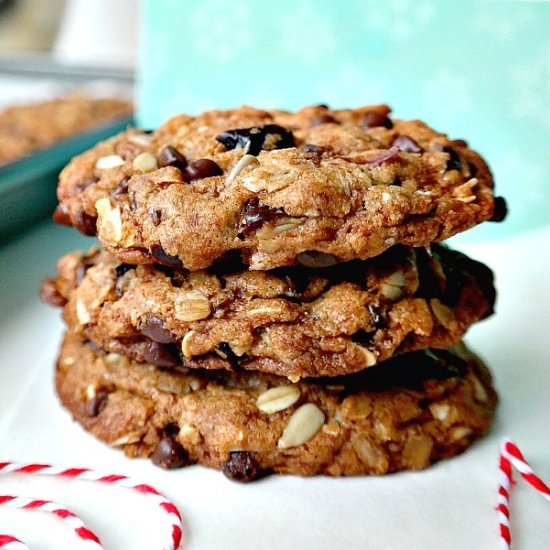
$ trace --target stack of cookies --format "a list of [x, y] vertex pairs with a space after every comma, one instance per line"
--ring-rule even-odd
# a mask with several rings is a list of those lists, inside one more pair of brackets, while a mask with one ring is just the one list
[[86, 430], [132, 457], [151, 457], [154, 463], [168, 469], [196, 463], [221, 469], [231, 479], [248, 481], [269, 473], [345, 475], [380, 474], [407, 469], [418, 469], [461, 452], [489, 429], [497, 400], [487, 368], [460, 341], [468, 326], [492, 314], [495, 295], [492, 272], [484, 265], [438, 243], [483, 221], [503, 218], [505, 201], [494, 198], [491, 174], [484, 161], [461, 140], [453, 141], [420, 122], [393, 119], [386, 105], [339, 111], [316, 105], [294, 113], [243, 108], [172, 118], [152, 133], [131, 129], [76, 157], [61, 174], [55, 220], [98, 237], [103, 248], [69, 254], [59, 260], [57, 277], [45, 280], [41, 294], [46, 302], [62, 307], [68, 329], [57, 364], [56, 387], [62, 403]]

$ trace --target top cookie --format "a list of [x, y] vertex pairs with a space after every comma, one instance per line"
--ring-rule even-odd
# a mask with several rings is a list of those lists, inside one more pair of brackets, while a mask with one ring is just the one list
[[419, 121], [406, 121], [390, 118], [388, 106], [363, 107], [353, 110], [332, 110], [319, 105], [291, 113], [283, 111], [263, 111], [245, 107], [228, 111], [210, 111], [195, 117], [177, 115], [151, 134], [132, 128], [76, 157], [62, 172], [58, 189], [60, 204], [53, 219], [61, 223], [71, 224], [87, 235], [97, 234], [104, 247], [124, 262], [139, 264], [157, 263], [194, 270], [206, 268], [231, 251], [237, 251], [250, 269], [262, 270], [297, 264], [309, 267], [320, 267], [357, 258], [364, 259], [377, 255], [397, 243], [413, 246], [427, 246], [493, 217], [494, 207], [492, 175], [482, 158], [461, 140], [452, 141]]

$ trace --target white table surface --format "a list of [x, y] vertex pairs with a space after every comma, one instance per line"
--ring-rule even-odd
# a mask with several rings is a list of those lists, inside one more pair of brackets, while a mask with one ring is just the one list
[[[491, 434], [464, 454], [419, 473], [406, 473], [377, 478], [350, 478], [346, 479], [274, 477], [246, 485], [232, 483], [218, 472], [195, 466], [166, 473], [147, 461], [126, 459], [120, 451], [108, 448], [84, 432], [59, 405], [52, 388], [53, 367], [63, 328], [58, 311], [42, 305], [37, 297], [41, 277], [53, 273], [57, 257], [75, 247], [86, 247], [92, 242], [47, 221], [0, 248], [0, 461], [43, 462], [64, 466], [82, 466], [129, 475], [154, 485], [176, 503], [185, 519], [183, 549], [270, 550], [281, 548], [306, 549], [490, 550], [499, 548], [495, 507], [498, 482], [498, 446], [505, 434], [513, 437], [540, 476], [550, 482], [550, 362], [548, 358], [550, 297], [548, 244], [550, 228], [491, 244], [469, 244], [461, 249], [495, 268], [499, 293], [497, 315], [470, 330], [467, 340], [492, 368], [501, 399], [496, 422]], [[147, 501], [129, 491], [85, 482], [0, 474], [0, 493], [54, 499], [74, 510], [102, 540], [105, 549], [160, 549], [159, 537], [165, 527], [162, 515]], [[23, 538], [32, 550], [92, 548], [89, 543], [80, 543], [65, 524], [45, 513], [0, 508], [0, 533], [8, 532]], [[547, 550], [550, 546], [550, 504], [520, 480], [512, 493], [512, 531], [516, 550]]]

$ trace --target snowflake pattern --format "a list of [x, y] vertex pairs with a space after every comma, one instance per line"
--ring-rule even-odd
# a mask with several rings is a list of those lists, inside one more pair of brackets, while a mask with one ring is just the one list
[[[145, 0], [151, 16], [151, 36], [144, 43], [142, 103], [145, 125], [156, 125], [175, 111], [197, 112], [204, 109], [221, 108], [247, 103], [268, 107], [296, 108], [307, 103], [326, 103], [337, 108], [369, 103], [390, 103], [396, 117], [421, 118], [452, 135], [463, 135], [487, 155], [499, 181], [499, 192], [511, 199], [513, 213], [506, 225], [507, 232], [542, 223], [540, 216], [532, 214], [544, 208], [540, 197], [546, 196], [541, 169], [550, 130], [550, 39], [546, 30], [550, 7], [550, 1], [463, 0], [459, 3], [434, 0], [349, 0], [330, 2], [281, 0], [277, 5], [250, 1], [208, 0], [182, 5], [181, 0]], [[174, 70], [174, 59], [181, 60], [181, 70]]]
[[365, 25], [367, 29], [380, 33], [387, 33], [390, 39], [400, 42], [411, 39], [419, 29], [426, 27], [433, 19], [437, 3], [425, 0], [424, 1], [406, 0], [388, 0], [384, 2], [367, 3], [369, 8], [365, 14]]

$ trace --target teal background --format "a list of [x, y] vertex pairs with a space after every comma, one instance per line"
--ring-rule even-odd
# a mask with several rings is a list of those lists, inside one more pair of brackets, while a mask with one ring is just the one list
[[550, 138], [550, 1], [459, 0], [341, 0], [337, 1], [293, 0], [263, 1], [243, 0], [143, 0], [140, 50], [139, 123], [152, 128], [173, 114], [236, 106], [246, 103], [261, 107], [297, 108], [309, 103], [328, 103], [332, 108], [383, 102], [391, 105], [397, 118], [420, 118], [456, 138], [465, 138], [488, 159], [495, 174], [498, 193], [506, 196], [511, 212], [505, 224], [484, 224], [459, 238], [490, 239], [550, 224], [547, 161]]

